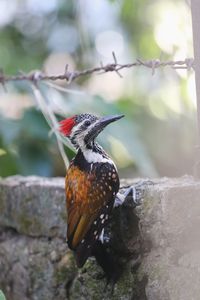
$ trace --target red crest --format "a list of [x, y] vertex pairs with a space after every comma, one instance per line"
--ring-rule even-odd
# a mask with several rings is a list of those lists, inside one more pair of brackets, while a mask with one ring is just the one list
[[59, 130], [63, 135], [68, 136], [69, 136], [73, 127], [76, 123], [75, 120], [75, 116], [73, 116], [73, 117], [65, 119], [59, 122], [60, 128], [59, 126]]

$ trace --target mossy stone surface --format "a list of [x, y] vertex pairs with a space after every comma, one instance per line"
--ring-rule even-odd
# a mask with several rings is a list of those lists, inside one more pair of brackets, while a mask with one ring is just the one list
[[[110, 236], [110, 242], [108, 246], [115, 259], [123, 265], [123, 271], [111, 294], [111, 285], [105, 290], [106, 280], [101, 278], [102, 271], [93, 258], [88, 259], [83, 268], [78, 271], [72, 252], [67, 248], [66, 237], [66, 219], [64, 185], [64, 178], [46, 179], [48, 178], [14, 176], [9, 178], [0, 180], [0, 287], [5, 294], [7, 300], [73, 300], [77, 299], [86, 300], [100, 299], [127, 300], [186, 300], [190, 299], [199, 300], [200, 290], [200, 241], [199, 237], [200, 219], [200, 182], [188, 176], [177, 179], [169, 179], [165, 178], [155, 181], [146, 191], [144, 200], [141, 206], [134, 209], [130, 206], [123, 206], [113, 210], [112, 221], [107, 229]], [[123, 184], [133, 184], [134, 180], [127, 180]]]

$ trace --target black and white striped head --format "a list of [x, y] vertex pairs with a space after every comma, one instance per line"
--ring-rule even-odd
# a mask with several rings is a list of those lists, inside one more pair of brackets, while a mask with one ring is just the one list
[[73, 144], [75, 148], [79, 148], [83, 150], [90, 147], [93, 144], [94, 140], [103, 129], [109, 124], [123, 117], [123, 115], [118, 115], [102, 117], [98, 117], [94, 115], [85, 113], [86, 114], [82, 114], [76, 115], [61, 121], [59, 131], [65, 136], [70, 139], [71, 143]]

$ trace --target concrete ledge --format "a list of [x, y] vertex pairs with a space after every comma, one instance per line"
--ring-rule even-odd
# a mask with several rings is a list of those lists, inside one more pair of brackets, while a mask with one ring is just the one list
[[143, 257], [140, 271], [148, 275], [148, 282], [145, 289], [148, 300], [175, 300], [200, 299], [200, 237], [199, 233], [200, 223], [200, 182], [187, 177], [176, 180], [170, 180], [163, 184], [159, 184], [150, 191], [146, 198], [140, 213], [140, 232], [143, 238]]
[[[76, 269], [73, 258], [65, 243], [66, 227], [66, 221], [64, 186], [64, 179], [14, 176], [9, 178], [0, 180], [0, 287], [6, 295], [8, 300], [31, 299], [36, 300], [93, 299], [102, 299], [173, 300], [200, 300], [200, 239], [199, 235], [200, 221], [200, 182], [188, 176], [177, 179], [170, 179], [164, 178], [154, 181], [154, 185], [148, 188], [143, 204], [135, 209], [125, 206], [117, 208], [113, 211], [111, 246], [124, 263], [125, 270], [120, 281], [116, 284], [113, 296], [103, 292], [105, 281], [96, 279], [100, 270], [92, 257], [81, 271]], [[124, 180], [122, 184], [133, 184], [134, 180]]]
[[0, 181], [0, 226], [5, 227], [9, 227], [15, 229], [18, 233], [36, 237], [51, 237], [56, 236], [64, 238], [66, 235], [66, 210], [65, 205], [64, 182], [64, 178], [55, 178], [51, 179], [38, 177], [29, 177], [13, 176]]

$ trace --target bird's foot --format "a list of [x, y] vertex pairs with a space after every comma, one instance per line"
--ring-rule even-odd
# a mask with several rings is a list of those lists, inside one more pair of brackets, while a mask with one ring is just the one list
[[114, 207], [120, 206], [121, 205], [135, 207], [141, 205], [142, 202], [144, 198], [145, 192], [147, 188], [149, 185], [153, 185], [153, 182], [149, 180], [142, 180], [144, 181], [139, 181], [139, 182], [131, 186], [121, 188], [121, 191], [118, 192], [115, 199]]

